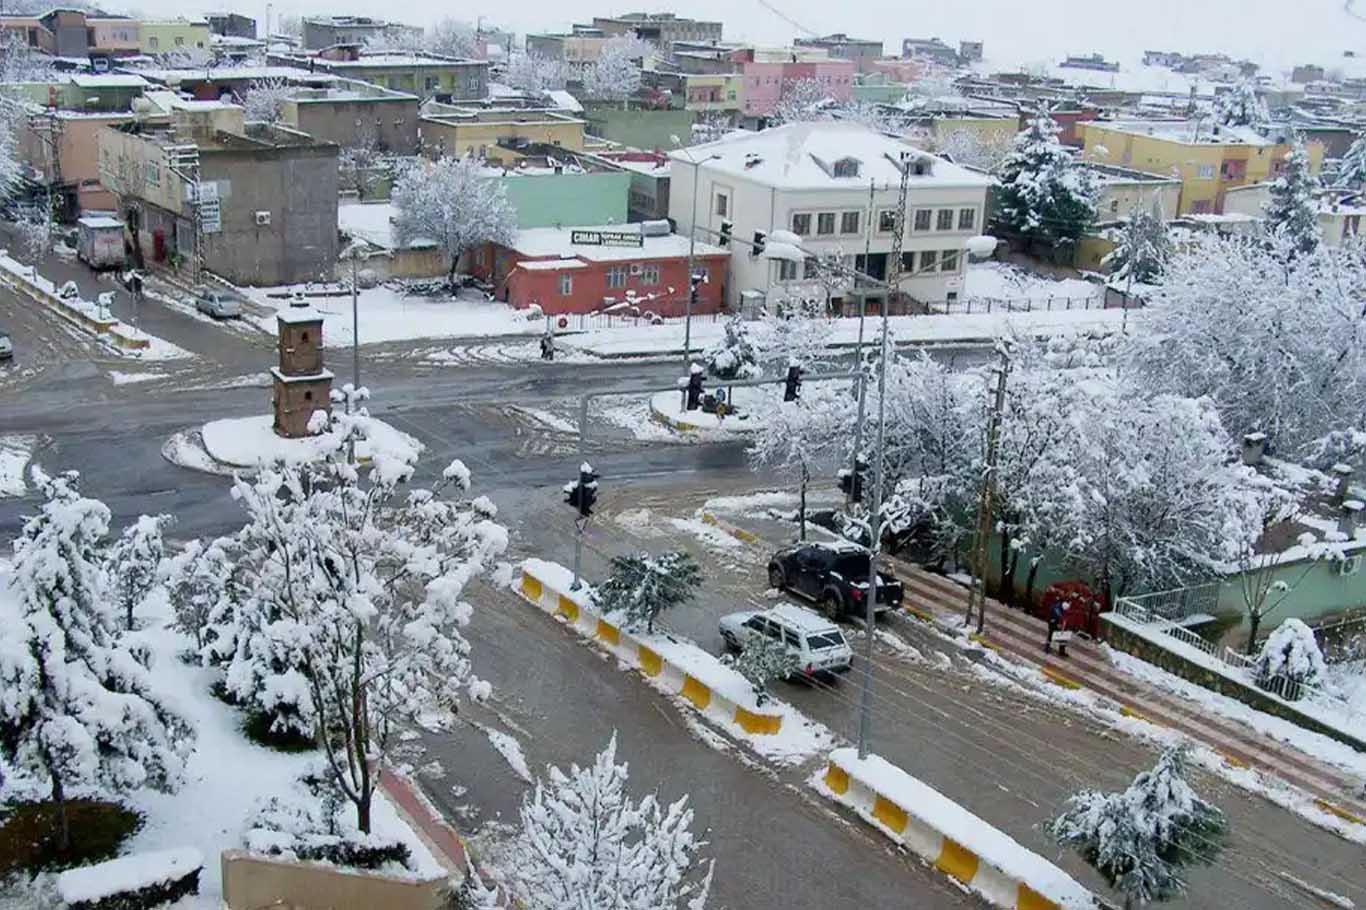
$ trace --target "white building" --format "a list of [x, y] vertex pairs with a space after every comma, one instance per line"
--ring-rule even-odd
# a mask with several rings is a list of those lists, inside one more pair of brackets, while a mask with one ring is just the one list
[[737, 242], [732, 243], [731, 270], [726, 299], [731, 308], [762, 298], [776, 302], [793, 297], [829, 298], [836, 307], [844, 304], [851, 288], [849, 282], [831, 287], [819, 281], [815, 258], [802, 263], [754, 257], [749, 246], [756, 232], [791, 231], [802, 238], [802, 247], [819, 257], [840, 256], [851, 266], [881, 279], [887, 275], [903, 155], [911, 170], [900, 290], [923, 303], [957, 299], [966, 267], [966, 239], [981, 233], [989, 179], [858, 124], [837, 121], [794, 124], [672, 152], [670, 215], [684, 236], [693, 228], [694, 201], [698, 241], [716, 242], [726, 224]]
[[[1339, 247], [1349, 239], [1361, 233], [1363, 217], [1366, 213], [1366, 200], [1358, 193], [1339, 190], [1328, 189], [1318, 192], [1318, 223], [1324, 242], [1330, 247]], [[1225, 214], [1242, 216], [1260, 221], [1264, 220], [1265, 207], [1270, 199], [1270, 183], [1259, 183], [1229, 189], [1225, 196]]]

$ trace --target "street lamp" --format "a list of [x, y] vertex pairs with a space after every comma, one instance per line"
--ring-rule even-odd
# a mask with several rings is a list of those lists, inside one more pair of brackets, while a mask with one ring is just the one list
[[[689, 293], [685, 303], [685, 321], [684, 368], [690, 366], [690, 348], [691, 318], [694, 300], [697, 294], [697, 282], [694, 277], [695, 248], [697, 227], [696, 223], [698, 194], [700, 183], [700, 164], [721, 158], [720, 154], [713, 154], [701, 159], [696, 159], [683, 148], [674, 150], [694, 166], [693, 186], [689, 235], [689, 245], [687, 269], [690, 281]], [[676, 145], [681, 145], [678, 136], [670, 136]]]

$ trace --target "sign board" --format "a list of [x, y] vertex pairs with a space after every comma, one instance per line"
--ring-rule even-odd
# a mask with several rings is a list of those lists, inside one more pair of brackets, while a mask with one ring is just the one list
[[198, 202], [218, 201], [219, 197], [218, 184], [213, 181], [199, 183], [197, 186], [191, 183], [185, 184], [186, 201], [191, 203]]
[[637, 231], [605, 231], [571, 230], [571, 243], [577, 245], [600, 246], [632, 247], [643, 248], [643, 236]]
[[221, 211], [219, 201], [215, 200], [201, 202], [197, 208], [201, 229], [205, 233], [220, 233], [222, 228], [221, 219]]

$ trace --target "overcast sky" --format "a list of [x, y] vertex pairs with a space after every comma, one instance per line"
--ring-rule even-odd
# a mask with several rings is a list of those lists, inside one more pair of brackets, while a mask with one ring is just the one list
[[[898, 53], [901, 37], [936, 35], [954, 44], [961, 39], [983, 39], [989, 59], [1013, 65], [1092, 51], [1129, 60], [1148, 48], [1191, 51], [1219, 51], [1250, 57], [1267, 66], [1280, 67], [1310, 60], [1331, 65], [1349, 48], [1366, 58], [1366, 0], [1030, 0], [769, 0], [790, 19], [820, 33], [843, 31], [859, 37], [882, 38], [887, 54]], [[516, 3], [496, 3], [486, 0], [452, 3], [447, 0], [411, 0], [405, 4], [377, 0], [285, 0], [272, 4], [272, 16], [329, 12], [373, 15], [426, 25], [445, 16], [474, 21], [477, 16], [519, 32], [565, 30], [574, 21], [589, 21], [594, 14], [669, 10], [725, 23], [725, 37], [780, 45], [803, 33], [756, 0], [526, 0]], [[235, 8], [264, 20], [266, 3], [254, 0], [236, 6], [232, 0], [128, 0], [146, 14], [178, 15], [215, 8]]]

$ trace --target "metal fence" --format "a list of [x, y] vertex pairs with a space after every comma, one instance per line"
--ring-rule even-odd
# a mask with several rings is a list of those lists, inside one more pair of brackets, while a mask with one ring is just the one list
[[924, 302], [930, 315], [961, 315], [1001, 313], [1020, 313], [1107, 309], [1107, 303], [1103, 294], [1084, 297], [1010, 298], [976, 297], [952, 300]]
[[1120, 604], [1127, 603], [1140, 610], [1160, 619], [1179, 621], [1201, 613], [1212, 615], [1217, 607], [1219, 583], [1212, 583], [1134, 596], [1118, 598]]

